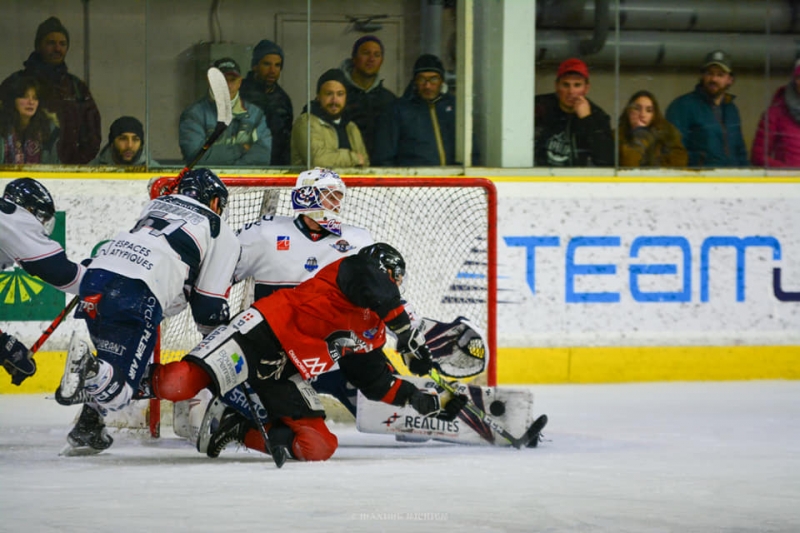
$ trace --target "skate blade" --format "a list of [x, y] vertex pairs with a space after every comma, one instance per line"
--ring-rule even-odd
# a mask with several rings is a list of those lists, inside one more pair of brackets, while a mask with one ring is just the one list
[[68, 443], [67, 443], [64, 448], [60, 451], [59, 456], [71, 457], [95, 455], [105, 450], [100, 450], [87, 446], [83, 446], [75, 447]]

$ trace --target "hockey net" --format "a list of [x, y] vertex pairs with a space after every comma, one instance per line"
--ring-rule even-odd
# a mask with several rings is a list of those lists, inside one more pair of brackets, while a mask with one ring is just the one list
[[[491, 181], [481, 178], [343, 178], [348, 188], [342, 219], [344, 223], [367, 228], [376, 241], [387, 242], [399, 250], [406, 260], [408, 275], [403, 287], [403, 297], [411, 302], [419, 315], [447, 323], [463, 315], [485, 333], [489, 358], [481, 382], [495, 385], [496, 229], [496, 189]], [[235, 230], [266, 215], [292, 216], [290, 196], [296, 177], [281, 178], [222, 178], [229, 190], [228, 225]], [[154, 360], [164, 363], [180, 359], [201, 340], [192, 318], [189, 309], [164, 320]], [[231, 317], [252, 303], [252, 281], [245, 281], [232, 287], [230, 299]], [[154, 399], [145, 415], [151, 434], [158, 436], [162, 413], [169, 411], [169, 401], [162, 406]], [[175, 178], [162, 178], [152, 184], [151, 197], [168, 190]], [[163, 416], [164, 424], [170, 423], [170, 417]]]

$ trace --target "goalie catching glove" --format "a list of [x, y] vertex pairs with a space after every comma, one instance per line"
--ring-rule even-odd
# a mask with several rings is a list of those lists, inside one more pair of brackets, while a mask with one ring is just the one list
[[408, 402], [416, 411], [425, 416], [431, 416], [441, 420], [449, 422], [455, 420], [458, 414], [465, 406], [468, 400], [467, 396], [460, 394], [455, 394], [442, 406], [439, 394], [437, 394], [418, 389], [409, 398]]
[[25, 345], [12, 336], [6, 333], [0, 333], [0, 361], [12, 378], [12, 384], [19, 386], [25, 379], [33, 375], [36, 371], [36, 365]]
[[397, 336], [397, 350], [403, 357], [405, 363], [411, 372], [417, 375], [424, 376], [429, 374], [434, 365], [431, 352], [427, 346], [424, 334], [419, 329], [412, 327], [409, 317], [405, 312], [385, 324]]

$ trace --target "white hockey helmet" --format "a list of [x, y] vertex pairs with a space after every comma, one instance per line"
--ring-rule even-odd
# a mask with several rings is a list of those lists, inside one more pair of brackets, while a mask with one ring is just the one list
[[312, 219], [326, 230], [336, 235], [341, 235], [341, 221], [339, 217], [343, 209], [346, 191], [346, 186], [338, 174], [330, 169], [318, 168], [300, 173], [292, 192], [292, 207], [296, 216], [302, 214]]

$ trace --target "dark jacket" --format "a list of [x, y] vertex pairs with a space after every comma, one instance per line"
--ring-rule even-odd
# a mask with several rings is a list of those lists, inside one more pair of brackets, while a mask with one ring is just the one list
[[[430, 104], [412, 91], [395, 101], [390, 112], [384, 114], [379, 121], [374, 150], [375, 155], [374, 166], [442, 166], [455, 164], [455, 151], [456, 113], [455, 98], [447, 92]], [[442, 154], [439, 148], [439, 139], [441, 143]]]
[[749, 166], [746, 147], [742, 136], [740, 115], [737, 108], [733, 102], [734, 96], [726, 94], [721, 101], [721, 124], [714, 115], [712, 100], [699, 83], [693, 92], [678, 97], [669, 106], [666, 113], [667, 120], [676, 126], [681, 133], [683, 143], [689, 154], [689, 167], [724, 167]]
[[5, 79], [0, 87], [0, 95], [5, 95], [16, 79], [24, 75], [35, 77], [42, 84], [41, 104], [44, 108], [57, 115], [60, 134], [58, 149], [58, 159], [63, 164], [87, 164], [98, 154], [102, 136], [100, 113], [87, 85], [77, 77], [69, 73], [65, 63], [55, 66], [43, 62], [37, 52], [33, 52], [24, 63], [25, 69], [15, 72]]
[[574, 113], [562, 111], [556, 93], [535, 96], [535, 126], [534, 157], [536, 166], [555, 167], [606, 167], [614, 165], [614, 140], [610, 124], [610, 117], [599, 107], [590, 101], [591, 112], [589, 116], [581, 119]]
[[358, 126], [370, 158], [374, 156], [374, 146], [378, 120], [382, 114], [390, 111], [391, 107], [397, 98], [393, 92], [383, 87], [383, 80], [376, 79], [372, 86], [367, 89], [363, 89], [352, 81], [351, 75], [352, 69], [352, 60], [348, 59], [343, 62], [341, 69], [344, 73], [347, 84], [347, 100], [345, 111], [348, 118]]
[[289, 166], [291, 157], [290, 147], [293, 119], [293, 107], [289, 96], [277, 83], [268, 90], [266, 84], [256, 79], [251, 70], [240, 86], [240, 94], [243, 99], [258, 106], [263, 111], [272, 136], [272, 147], [271, 166]]

